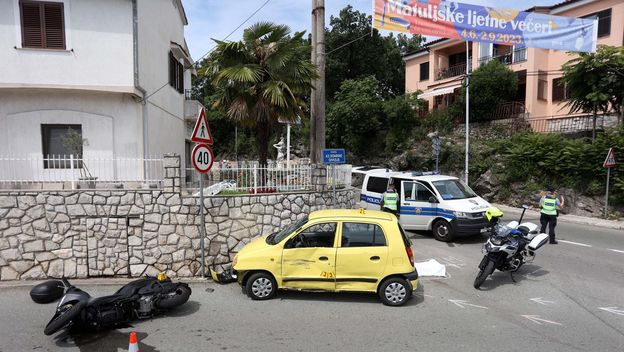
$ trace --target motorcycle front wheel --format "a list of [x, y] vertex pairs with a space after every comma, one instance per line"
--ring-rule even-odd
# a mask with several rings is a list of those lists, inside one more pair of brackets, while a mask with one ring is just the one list
[[479, 289], [480, 287], [489, 275], [492, 274], [495, 268], [494, 267], [495, 263], [493, 261], [489, 260], [487, 264], [484, 268], [480, 270], [477, 276], [474, 281], [474, 285], [473, 283], [474, 288]]
[[59, 310], [46, 326], [44, 330], [44, 335], [51, 335], [58, 331], [64, 327], [72, 321], [80, 312], [83, 308], [85, 304], [84, 302], [76, 302], [74, 303], [68, 303], [59, 308]]

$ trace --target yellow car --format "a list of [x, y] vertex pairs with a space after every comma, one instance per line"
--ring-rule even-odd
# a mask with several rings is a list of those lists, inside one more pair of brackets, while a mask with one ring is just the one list
[[418, 283], [418, 274], [414, 267], [414, 260], [410, 242], [399, 225], [395, 216], [384, 212], [368, 210], [333, 210], [313, 211], [309, 216], [276, 233], [258, 238], [247, 245], [237, 254], [233, 261], [233, 269], [238, 281], [250, 297], [255, 300], [266, 300], [272, 298], [279, 289], [338, 291], [360, 291], [377, 293], [384, 304], [394, 306], [402, 305], [409, 300]]

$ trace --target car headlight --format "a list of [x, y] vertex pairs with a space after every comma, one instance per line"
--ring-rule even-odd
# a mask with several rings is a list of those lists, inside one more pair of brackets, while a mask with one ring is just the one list
[[504, 242], [504, 238], [496, 236], [492, 236], [490, 239], [491, 243], [495, 245], [502, 245]]
[[468, 218], [468, 214], [464, 212], [454, 211], [453, 214], [455, 217], [460, 218]]
[[238, 254], [236, 254], [233, 259], [232, 263], [232, 267], [236, 266], [238, 259]]

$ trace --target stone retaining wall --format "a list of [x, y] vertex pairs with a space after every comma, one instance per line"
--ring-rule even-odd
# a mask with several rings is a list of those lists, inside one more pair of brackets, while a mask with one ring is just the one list
[[[200, 236], [199, 197], [182, 197], [179, 193], [167, 193], [162, 190], [154, 191], [96, 191], [0, 192], [0, 280], [35, 279], [54, 277], [82, 278], [96, 276], [137, 276], [165, 271], [170, 275], [184, 277], [198, 275], [200, 271]], [[332, 203], [332, 192], [218, 197], [206, 198], [204, 202], [206, 218], [206, 237], [205, 244], [207, 265], [227, 265], [240, 249], [254, 237], [276, 231], [314, 210], [330, 207]], [[354, 208], [354, 190], [337, 191], [337, 208]]]
[[[200, 201], [198, 197], [181, 196], [180, 163], [178, 155], [167, 155], [162, 163], [165, 169], [164, 190], [101, 191], [97, 190], [29, 192], [25, 191], [0, 191], [0, 280], [31, 279], [43, 279], [53, 277], [81, 278], [103, 276], [127, 276], [134, 277], [166, 271], [170, 276], [187, 277], [201, 274], [200, 225]], [[204, 200], [206, 232], [205, 255], [207, 266], [227, 266], [239, 250], [254, 237], [274, 232], [303, 217], [311, 211], [332, 207], [332, 192], [326, 190], [326, 174], [318, 170], [314, 175], [318, 192], [261, 195], [210, 197]], [[336, 208], [354, 208], [356, 189], [337, 190]]]

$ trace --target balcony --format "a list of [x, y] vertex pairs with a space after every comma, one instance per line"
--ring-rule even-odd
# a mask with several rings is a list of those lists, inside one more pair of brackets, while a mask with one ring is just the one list
[[184, 93], [185, 98], [184, 107], [184, 114], [185, 120], [195, 121], [200, 111], [203, 106], [199, 101], [192, 98], [191, 90], [187, 89]]
[[436, 71], [435, 80], [441, 80], [454, 77], [460, 76], [466, 74], [466, 63], [460, 63], [458, 64], [452, 65], [448, 67], [439, 69]]
[[479, 58], [479, 66], [493, 60], [497, 60], [501, 63], [505, 65], [515, 64], [521, 62], [527, 61], [527, 47], [519, 48], [500, 55], [490, 56]]

